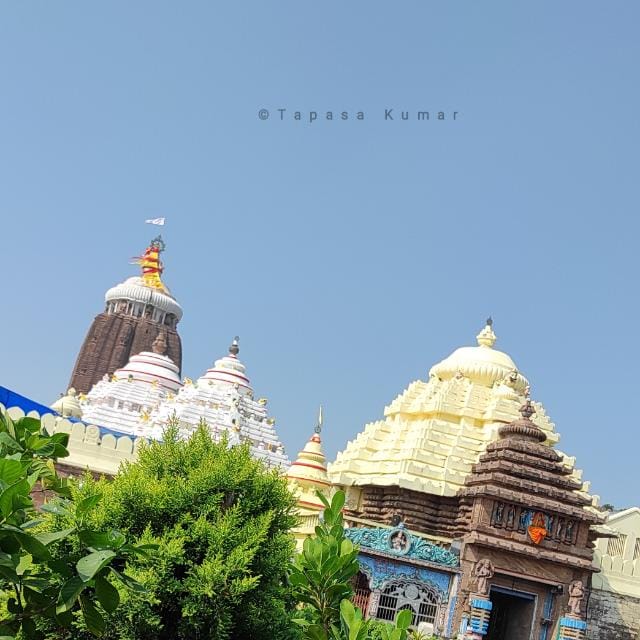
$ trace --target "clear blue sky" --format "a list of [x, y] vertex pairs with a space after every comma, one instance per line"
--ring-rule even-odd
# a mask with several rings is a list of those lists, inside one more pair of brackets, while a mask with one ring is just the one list
[[[325, 444], [331, 458], [414, 379], [425, 378], [431, 365], [459, 346], [472, 343], [486, 316], [493, 315], [500, 348], [511, 354], [562, 434], [561, 448], [576, 457], [596, 493], [619, 506], [638, 504], [638, 204], [640, 91], [638, 85], [640, 4], [583, 0], [530, 2], [334, 1], [323, 2], [4, 2], [0, 8], [0, 197], [3, 297], [0, 384], [50, 403], [66, 385], [78, 349], [93, 316], [102, 310], [104, 290], [136, 272], [127, 260], [140, 253], [156, 229], [143, 225], [144, 218], [166, 216], [166, 280], [186, 311], [181, 326], [185, 375], [199, 377], [236, 334], [257, 394], [266, 396], [289, 454], [293, 457], [310, 435], [319, 402], [325, 404]], [[364, 121], [279, 121], [277, 109], [364, 112]], [[460, 112], [457, 122], [383, 121], [384, 108]], [[257, 118], [261, 108], [272, 111], [269, 121]]]

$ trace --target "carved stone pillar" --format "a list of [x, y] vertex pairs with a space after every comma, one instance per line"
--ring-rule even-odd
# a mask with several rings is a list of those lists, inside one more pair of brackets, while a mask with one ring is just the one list
[[380, 598], [381, 591], [377, 589], [371, 591], [369, 598], [369, 604], [366, 612], [365, 613], [365, 618], [375, 618]]

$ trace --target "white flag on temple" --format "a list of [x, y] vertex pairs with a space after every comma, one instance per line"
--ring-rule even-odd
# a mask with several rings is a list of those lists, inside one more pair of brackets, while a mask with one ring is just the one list
[[165, 224], [165, 220], [164, 216], [159, 218], [149, 219], [145, 220], [145, 223], [157, 225], [163, 225]]

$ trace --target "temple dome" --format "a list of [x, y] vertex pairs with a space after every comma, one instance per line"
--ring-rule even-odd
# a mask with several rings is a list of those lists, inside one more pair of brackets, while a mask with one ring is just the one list
[[62, 396], [55, 402], [51, 406], [51, 408], [62, 416], [65, 417], [82, 418], [82, 409], [74, 387], [68, 389], [67, 394]]
[[169, 391], [173, 392], [177, 392], [182, 385], [179, 374], [179, 369], [168, 356], [152, 352], [145, 351], [133, 356], [125, 366], [113, 373], [113, 380], [136, 381], [151, 383], [155, 383]]
[[462, 347], [455, 350], [451, 355], [432, 367], [429, 373], [430, 377], [436, 377], [442, 380], [448, 380], [457, 376], [463, 376], [484, 386], [490, 387], [505, 380], [510, 380], [511, 385], [517, 392], [523, 392], [529, 384], [527, 379], [518, 372], [516, 365], [509, 355], [493, 348], [496, 341], [496, 337], [492, 327], [492, 320], [488, 319], [486, 326], [477, 336], [477, 347]]
[[146, 285], [141, 276], [133, 276], [121, 283], [109, 289], [105, 295], [105, 302], [110, 302], [120, 300], [128, 300], [134, 302], [138, 302], [149, 305], [175, 315], [178, 321], [182, 318], [183, 312], [181, 307], [165, 286], [166, 292], [160, 290]]
[[214, 366], [206, 371], [202, 379], [209, 381], [226, 382], [240, 385], [248, 390], [251, 390], [250, 382], [245, 373], [246, 369], [245, 365], [238, 359], [239, 348], [238, 343], [238, 338], [236, 335], [229, 349], [229, 353], [223, 357], [215, 361]]
[[177, 392], [182, 386], [178, 367], [166, 354], [167, 344], [165, 332], [161, 330], [152, 345], [153, 351], [144, 351], [132, 357], [125, 366], [115, 371], [111, 377], [105, 375], [103, 379], [94, 385], [82, 402], [83, 418], [85, 422], [129, 433], [134, 433], [139, 422], [146, 422], [151, 412], [168, 396]]

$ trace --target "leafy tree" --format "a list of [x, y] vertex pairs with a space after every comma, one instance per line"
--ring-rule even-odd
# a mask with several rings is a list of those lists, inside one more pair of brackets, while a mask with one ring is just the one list
[[[59, 478], [55, 472], [54, 459], [68, 455], [66, 434], [49, 435], [35, 418], [24, 417], [15, 421], [2, 409], [0, 413], [0, 588], [5, 596], [7, 611], [0, 622], [0, 639], [7, 640], [19, 632], [26, 638], [41, 638], [37, 623], [48, 620], [51, 627], [69, 627], [76, 611], [81, 611], [86, 627], [97, 636], [104, 630], [104, 620], [100, 610], [113, 611], [118, 604], [117, 591], [108, 579], [117, 561], [142, 550], [127, 544], [123, 535], [114, 533], [101, 533], [82, 526], [83, 517], [100, 499], [99, 495], [90, 496], [75, 505], [68, 499], [70, 492], [66, 480]], [[75, 524], [66, 528], [43, 531], [37, 527], [42, 522], [37, 516], [30, 493], [38, 481], [43, 488], [54, 492], [62, 498], [53, 508], [78, 515]], [[65, 540], [73, 540], [74, 552], [54, 555], [54, 549]]]
[[[139, 593], [120, 589], [121, 607], [107, 621], [106, 639], [184, 639], [247, 640], [251, 639], [290, 640], [298, 636], [290, 620], [294, 604], [287, 586], [287, 569], [295, 546], [289, 530], [295, 524], [294, 501], [281, 474], [251, 457], [247, 446], [229, 447], [226, 442], [215, 443], [205, 425], [201, 425], [188, 440], [180, 440], [176, 427], [169, 427], [162, 442], [153, 442], [141, 447], [137, 462], [124, 465], [112, 481], [88, 478], [75, 491], [78, 499], [98, 493], [104, 497], [87, 518], [94, 530], [115, 526], [140, 544], [157, 544], [157, 552], [147, 557], [130, 557], [124, 573], [144, 586], [145, 592]], [[79, 624], [72, 638], [85, 638], [85, 632]], [[57, 527], [66, 525], [64, 516], [57, 516]]]
[[307, 605], [305, 618], [299, 618], [295, 621], [302, 627], [304, 640], [367, 640], [375, 637], [381, 640], [405, 640], [412, 616], [410, 611], [402, 611], [397, 615], [394, 625], [364, 620], [361, 610], [353, 605], [349, 599], [353, 594], [351, 581], [359, 569], [357, 558], [358, 550], [345, 535], [343, 518], [341, 513], [345, 500], [345, 492], [339, 491], [334, 494], [331, 503], [319, 491], [318, 496], [325, 506], [321, 523], [315, 530], [316, 535], [306, 539], [301, 553], [296, 556], [291, 568], [290, 579], [297, 599]]

